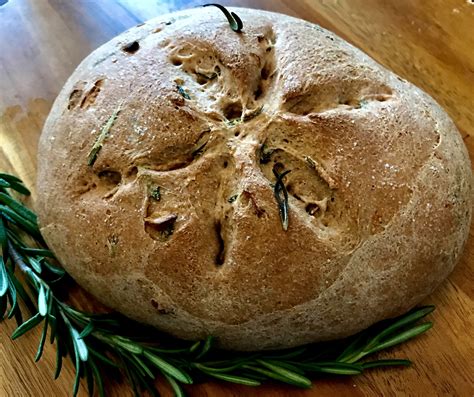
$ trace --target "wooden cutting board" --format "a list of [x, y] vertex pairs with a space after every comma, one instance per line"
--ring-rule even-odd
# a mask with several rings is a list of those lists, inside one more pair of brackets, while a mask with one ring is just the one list
[[[145, 20], [170, 11], [197, 5], [201, 2], [182, 0], [151, 1], [113, 0], [0, 0], [0, 170], [17, 174], [34, 190], [37, 143], [41, 128], [53, 101], [66, 79], [83, 57], [100, 45], [122, 31]], [[226, 5], [246, 6], [282, 12], [316, 22], [342, 36], [400, 75], [427, 91], [446, 109], [459, 127], [472, 158], [474, 154], [474, 6], [473, 0], [346, 0], [240, 0], [221, 2]], [[400, 370], [376, 370], [359, 377], [316, 380], [312, 389], [304, 391], [279, 385], [269, 385], [256, 389], [220, 383], [210, 383], [186, 388], [191, 396], [427, 396], [474, 396], [474, 228], [471, 228], [470, 239], [459, 265], [450, 277], [426, 302], [437, 305], [437, 310], [431, 317], [435, 324], [434, 329], [406, 345], [392, 349], [388, 356], [412, 359], [415, 363], [411, 368]], [[39, 338], [38, 330], [12, 343], [10, 336], [15, 327], [13, 320], [0, 324], [0, 396], [70, 396], [73, 377], [73, 365], [68, 361], [59, 380], [53, 382], [54, 350], [48, 345], [39, 364], [32, 362]], [[132, 395], [125, 385], [109, 382], [108, 387], [111, 396]], [[171, 395], [166, 387], [160, 386], [164, 395]], [[76, 301], [85, 303], [86, 298], [80, 294]], [[87, 395], [83, 388], [80, 395]]]

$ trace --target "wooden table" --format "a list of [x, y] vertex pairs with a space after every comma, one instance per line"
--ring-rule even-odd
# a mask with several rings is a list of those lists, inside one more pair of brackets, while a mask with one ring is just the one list
[[[201, 2], [182, 0], [145, 1], [113, 0], [0, 0], [0, 170], [17, 173], [30, 187], [34, 187], [37, 143], [41, 128], [53, 101], [66, 79], [83, 57], [113, 36], [142, 21], [166, 12], [196, 5]], [[223, 4], [263, 8], [305, 18], [332, 30], [365, 51], [387, 67], [426, 90], [447, 110], [461, 131], [472, 157], [474, 153], [474, 38], [474, 5], [472, 0], [346, 0], [235, 0]], [[373, 371], [361, 377], [316, 380], [313, 389], [304, 391], [272, 384], [258, 389], [215, 383], [187, 388], [190, 396], [463, 396], [474, 396], [474, 228], [471, 228], [471, 237], [460, 264], [448, 280], [426, 301], [438, 305], [432, 318], [436, 324], [433, 330], [404, 346], [392, 349], [390, 356], [406, 357], [416, 361], [414, 366], [405, 370]], [[0, 396], [70, 396], [74, 367], [68, 361], [59, 380], [53, 382], [54, 350], [48, 345], [41, 361], [35, 365], [33, 358], [39, 338], [39, 330], [13, 343], [9, 338], [15, 326], [13, 320], [0, 324]], [[111, 396], [131, 395], [125, 385], [110, 383]], [[169, 390], [162, 388], [164, 395], [170, 395]]]

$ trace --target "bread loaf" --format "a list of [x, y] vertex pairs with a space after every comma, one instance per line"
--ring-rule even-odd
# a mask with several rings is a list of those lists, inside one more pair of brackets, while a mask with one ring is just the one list
[[100, 301], [132, 318], [188, 340], [214, 335], [221, 347], [242, 350], [281, 348], [348, 336], [380, 320], [401, 314], [428, 296], [453, 269], [460, 256], [468, 234], [472, 211], [473, 179], [468, 153], [454, 124], [432, 98], [335, 35], [314, 24], [275, 13], [245, 9], [233, 9], [245, 23], [242, 33], [233, 32], [220, 10], [205, 8], [165, 15], [128, 30], [93, 52], [78, 66], [55, 101], [40, 140], [37, 208], [44, 237], [68, 272]]

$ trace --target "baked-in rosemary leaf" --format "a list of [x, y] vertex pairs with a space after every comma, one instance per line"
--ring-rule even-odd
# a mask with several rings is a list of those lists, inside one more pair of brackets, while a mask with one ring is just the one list
[[88, 165], [91, 166], [94, 164], [101, 149], [105, 141], [109, 134], [111, 129], [121, 110], [122, 102], [115, 110], [101, 129], [88, 155], [87, 162]]
[[285, 184], [284, 186], [283, 178], [291, 171], [289, 170], [285, 171], [279, 175], [277, 168], [278, 163], [274, 165], [272, 170], [276, 178], [276, 182], [274, 188], [274, 196], [278, 204], [281, 221], [283, 230], [287, 231], [289, 223], [288, 193]]
[[223, 12], [227, 19], [231, 28], [234, 32], [240, 33], [243, 27], [243, 23], [239, 16], [233, 12], [229, 12], [225, 7], [219, 4], [211, 3], [210, 4], [206, 4], [202, 6], [205, 7], [210, 6], [214, 6], [218, 8]]
[[190, 95], [186, 92], [182, 86], [178, 85], [177, 84], [177, 89], [179, 94], [184, 98], [188, 100], [192, 100], [191, 99]]

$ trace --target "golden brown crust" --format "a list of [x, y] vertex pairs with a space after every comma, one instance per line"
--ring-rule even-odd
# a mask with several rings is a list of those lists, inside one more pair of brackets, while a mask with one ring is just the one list
[[[183, 338], [200, 338], [212, 333], [223, 347], [243, 350], [287, 347], [309, 342], [347, 336], [379, 320], [404, 312], [429, 294], [453, 269], [467, 237], [471, 217], [473, 181], [468, 154], [452, 121], [428, 95], [391, 73], [341, 39], [316, 25], [278, 14], [239, 8], [238, 13], [244, 22], [243, 34], [233, 33], [219, 10], [197, 9], [160, 17], [122, 34], [92, 53], [75, 71], [56, 100], [41, 137], [38, 185], [38, 211], [45, 239], [74, 278], [107, 305]], [[289, 193], [289, 229], [283, 230], [273, 190], [273, 165], [278, 162], [291, 171], [284, 180]], [[100, 140], [102, 145], [94, 156], [89, 152]]]

